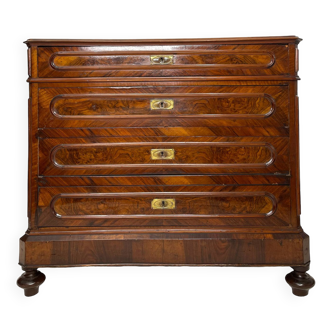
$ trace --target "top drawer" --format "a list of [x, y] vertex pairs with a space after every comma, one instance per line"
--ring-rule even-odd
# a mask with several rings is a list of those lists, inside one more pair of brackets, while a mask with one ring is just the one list
[[141, 43], [132, 45], [123, 44], [116, 46], [111, 45], [101, 46], [38, 46], [38, 77], [45, 78], [110, 77], [166, 77], [215, 76], [257, 76], [290, 75], [290, 67], [289, 44], [252, 44], [248, 45], [206, 44], [160, 44], [154, 45]]

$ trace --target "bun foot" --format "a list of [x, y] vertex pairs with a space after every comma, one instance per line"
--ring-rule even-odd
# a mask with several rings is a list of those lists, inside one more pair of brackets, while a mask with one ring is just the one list
[[24, 272], [17, 281], [17, 285], [21, 288], [24, 289], [24, 295], [28, 297], [36, 295], [39, 291], [39, 286], [44, 282], [46, 278], [44, 274], [36, 269], [27, 269], [23, 268]]
[[303, 297], [308, 295], [310, 289], [314, 287], [315, 283], [315, 281], [310, 275], [305, 272], [309, 270], [309, 265], [305, 265], [307, 266], [299, 267], [291, 267], [295, 270], [294, 271], [288, 274], [287, 274], [285, 278], [287, 283], [292, 287], [292, 291], [294, 295]]

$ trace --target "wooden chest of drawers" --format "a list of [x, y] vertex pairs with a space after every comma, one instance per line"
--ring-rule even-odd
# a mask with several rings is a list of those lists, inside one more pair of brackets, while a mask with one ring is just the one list
[[295, 295], [304, 296], [314, 284], [313, 278], [305, 272], [309, 269], [309, 239], [300, 226], [300, 212], [297, 75], [299, 37], [287, 37], [179, 40], [28, 40], [29, 86], [29, 173], [28, 230], [20, 240], [20, 264], [25, 272], [17, 281], [28, 297], [36, 294], [46, 277], [36, 268], [96, 265], [141, 265], [290, 266], [295, 270], [285, 277]]

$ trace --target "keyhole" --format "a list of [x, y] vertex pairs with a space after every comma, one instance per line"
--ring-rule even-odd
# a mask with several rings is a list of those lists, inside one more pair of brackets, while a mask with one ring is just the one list
[[166, 207], [166, 202], [164, 201], [162, 201], [161, 204], [162, 207]]
[[164, 58], [162, 57], [160, 57], [160, 62], [163, 63], [164, 62]]
[[162, 100], [160, 103], [160, 108], [164, 108], [165, 104]]
[[164, 151], [161, 151], [160, 154], [161, 157], [164, 157]]

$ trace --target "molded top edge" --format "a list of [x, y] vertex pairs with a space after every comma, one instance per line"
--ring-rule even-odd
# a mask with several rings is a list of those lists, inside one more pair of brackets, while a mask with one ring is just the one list
[[214, 42], [218, 43], [233, 44], [243, 43], [247, 44], [256, 43], [265, 44], [290, 43], [294, 43], [298, 44], [302, 39], [296, 36], [274, 36], [272, 37], [246, 37], [224, 38], [211, 38], [189, 39], [28, 39], [27, 41], [23, 42], [29, 46], [33, 45], [36, 46], [49, 46], [54, 45], [58, 46], [87, 45], [94, 45], [121, 44], [137, 44], [141, 43], [152, 44], [162, 44], [195, 43], [209, 43]]

